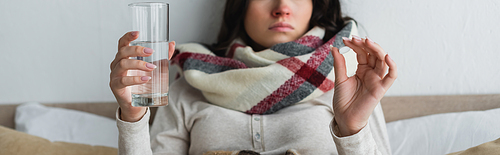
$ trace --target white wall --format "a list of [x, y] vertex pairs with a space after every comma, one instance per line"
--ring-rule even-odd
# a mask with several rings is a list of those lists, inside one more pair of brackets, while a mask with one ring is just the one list
[[345, 12], [357, 20], [364, 27], [371, 38], [382, 45], [398, 65], [399, 77], [386, 95], [432, 95], [465, 94], [485, 94], [500, 93], [500, 48], [500, 0], [478, 0], [474, 1], [468, 0], [342, 0]]
[[[86, 102], [115, 101], [108, 85], [110, 70], [109, 66], [117, 51], [117, 42], [120, 37], [131, 29], [131, 22], [127, 4], [141, 0], [52, 0], [15, 0], [10, 1], [2, 0], [0, 4], [0, 58], [0, 104], [19, 103], [30, 101], [57, 103], [62, 102]], [[170, 5], [170, 15], [171, 29], [170, 39], [179, 43], [195, 41], [200, 42], [210, 42], [216, 38], [221, 20], [219, 18], [224, 6], [223, 1], [219, 0], [171, 0], [167, 1]]]
[[[0, 104], [19, 103], [30, 101], [47, 102], [86, 102], [115, 101], [108, 86], [109, 76], [109, 64], [113, 59], [116, 52], [117, 40], [126, 32], [130, 30], [130, 23], [127, 5], [135, 0], [97, 0], [75, 1], [46, 0], [42, 1], [28, 0], [0, 1], [0, 74]], [[476, 1], [460, 0], [342, 0], [346, 14], [354, 17], [367, 32], [369, 36], [384, 47], [398, 64], [399, 70], [399, 78], [387, 94], [391, 96], [409, 95], [484, 94], [500, 93], [500, 82], [496, 82], [500, 74], [499, 48], [500, 2], [495, 0], [480, 0]], [[171, 17], [170, 39], [182, 43], [194, 41], [199, 42], [213, 42], [219, 29], [220, 17], [223, 7], [223, 0], [169, 0]]]

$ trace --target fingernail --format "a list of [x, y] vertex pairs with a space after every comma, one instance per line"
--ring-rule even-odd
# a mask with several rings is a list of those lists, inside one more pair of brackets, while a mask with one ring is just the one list
[[151, 77], [147, 76], [142, 76], [141, 79], [143, 81], [147, 81], [151, 79]]
[[374, 41], [367, 36], [366, 35], [366, 39], [371, 43], [374, 43]]
[[352, 40], [346, 37], [342, 37], [342, 39], [347, 41], [351, 41]]
[[176, 43], [175, 41], [174, 41], [172, 41], [175, 47]]
[[356, 41], [361, 41], [361, 38], [357, 36], [353, 35], [352, 38]]
[[[333, 55], [334, 47], [333, 45], [330, 45], [330, 49], [332, 52]], [[338, 48], [337, 50], [334, 50], [338, 52], [339, 52]]]
[[392, 61], [393, 61], [389, 54], [387, 54], [387, 58]]
[[131, 32], [132, 37], [133, 36], [136, 36], [138, 33], [138, 31], [135, 31]]
[[149, 63], [146, 63], [146, 67], [152, 69], [156, 68], [157, 66], [153, 64]]
[[153, 53], [153, 49], [149, 48], [146, 47], [146, 49], [145, 47], [143, 51], [145, 54], [149, 54]]

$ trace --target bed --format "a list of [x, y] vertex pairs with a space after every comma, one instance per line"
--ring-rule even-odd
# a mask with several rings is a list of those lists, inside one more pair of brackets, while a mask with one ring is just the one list
[[[500, 129], [500, 94], [493, 94], [491, 95], [463, 95], [441, 96], [412, 96], [384, 97], [381, 102], [387, 124], [388, 132], [393, 154], [446, 154], [454, 152], [466, 150], [470, 153], [471, 151], [477, 151], [477, 147], [485, 146], [488, 149], [479, 149], [479, 150], [500, 151]], [[38, 154], [40, 154], [40, 148], [44, 148], [47, 154], [116, 154], [116, 145], [111, 145], [105, 146], [94, 143], [62, 142], [56, 142], [35, 136], [30, 135], [12, 130], [16, 127], [15, 116], [19, 104], [14, 104], [10, 105], [0, 105], [0, 124], [3, 128], [0, 132], [0, 137], [4, 137], [0, 142], [0, 154], [9, 154], [23, 152], [18, 150], [13, 152], [10, 148], [25, 147], [38, 148]], [[115, 112], [118, 105], [113, 102], [105, 102], [103, 103], [44, 103], [42, 108], [49, 107], [54, 107], [66, 109], [70, 109], [68, 114], [72, 114], [75, 110], [84, 114], [95, 115], [109, 126], [114, 125]], [[16, 134], [29, 139], [36, 139], [34, 143], [29, 143], [26, 141], [21, 142], [24, 146], [19, 146], [12, 143], [6, 144], [6, 134]], [[51, 116], [54, 118], [46, 118], [53, 120], [65, 118], [60, 116]], [[72, 123], [82, 126], [81, 122], [73, 122], [64, 123], [69, 126]], [[152, 117], [157, 109], [153, 108], [151, 109]], [[40, 120], [33, 121], [28, 118], [28, 122], [39, 122]], [[13, 138], [11, 141], [17, 142], [19, 138]], [[65, 149], [73, 151], [60, 153]], [[57, 111], [52, 112], [59, 114], [65, 112]], [[22, 154], [27, 154], [34, 153], [24, 151]], [[50, 149], [57, 150], [50, 153]], [[116, 133], [107, 135], [116, 136]], [[58, 136], [63, 133], [57, 132]], [[26, 124], [23, 128], [28, 128]], [[56, 121], [63, 122], [61, 119]], [[478, 145], [481, 146], [471, 148]], [[153, 117], [150, 122], [155, 118]]]

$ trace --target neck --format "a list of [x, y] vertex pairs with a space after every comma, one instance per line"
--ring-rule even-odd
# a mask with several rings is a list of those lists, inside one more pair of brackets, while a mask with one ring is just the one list
[[249, 47], [250, 45], [254, 51], [261, 51], [267, 49], [267, 48], [263, 46], [252, 41], [249, 43]]
[[246, 34], [245, 33], [244, 37], [241, 38], [245, 43], [246, 44], [251, 47], [252, 47], [253, 51], [261, 51], [266, 49], [270, 47], [267, 47], [267, 48], [255, 42]]

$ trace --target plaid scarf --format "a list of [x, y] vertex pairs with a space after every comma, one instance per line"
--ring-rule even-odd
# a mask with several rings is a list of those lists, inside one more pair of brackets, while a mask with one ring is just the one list
[[322, 39], [325, 33], [324, 28], [314, 27], [303, 36], [295, 41], [277, 44], [268, 49], [257, 52], [253, 51], [251, 47], [244, 45], [239, 39], [235, 40], [226, 53], [226, 57], [218, 57], [200, 44], [188, 44], [178, 45], [177, 49], [180, 53], [173, 58], [172, 63], [180, 67], [181, 73], [190, 85], [200, 90], [204, 96], [210, 103], [226, 108], [253, 114], [270, 114], [288, 106], [310, 100], [321, 95], [334, 88], [333, 58], [330, 52], [330, 45], [339, 48], [344, 46], [342, 37], [351, 37], [357, 30], [354, 21], [349, 21], [343, 29], [328, 41], [324, 43]]

